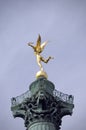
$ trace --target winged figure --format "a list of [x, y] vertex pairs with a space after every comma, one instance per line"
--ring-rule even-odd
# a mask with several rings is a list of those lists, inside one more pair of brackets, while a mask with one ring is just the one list
[[37, 62], [41, 70], [42, 71], [43, 71], [43, 67], [42, 66], [41, 61], [45, 63], [49, 63], [47, 62], [51, 59], [54, 59], [50, 56], [46, 59], [43, 58], [40, 54], [44, 49], [44, 48], [48, 42], [49, 41], [45, 41], [45, 42], [41, 44], [41, 36], [39, 35], [35, 46], [34, 47], [32, 42], [29, 42], [28, 45], [29, 47], [30, 45], [33, 49], [37, 58]]

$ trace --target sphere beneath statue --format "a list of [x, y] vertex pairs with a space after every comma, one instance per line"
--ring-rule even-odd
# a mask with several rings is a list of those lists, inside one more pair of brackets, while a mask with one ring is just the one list
[[38, 71], [36, 74], [36, 77], [37, 79], [41, 77], [45, 77], [47, 80], [48, 76], [47, 73], [44, 71], [40, 71], [42, 70]]

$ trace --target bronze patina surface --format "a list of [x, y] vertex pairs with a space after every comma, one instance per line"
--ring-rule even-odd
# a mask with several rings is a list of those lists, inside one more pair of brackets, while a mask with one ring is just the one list
[[68, 95], [63, 93], [56, 90], [55, 91], [55, 87], [53, 83], [45, 78], [46, 77], [41, 77], [39, 78], [30, 84], [32, 85], [29, 86], [29, 90], [25, 93], [17, 97], [13, 97], [11, 101], [12, 101], [12, 105], [11, 108], [14, 117], [18, 117], [23, 118], [25, 123], [25, 127], [29, 130], [39, 130], [37, 129], [43, 130], [47, 130], [45, 129], [52, 130], [59, 130], [61, 125], [62, 120], [62, 116], [63, 117], [67, 115], [72, 115], [72, 111], [74, 107], [73, 102], [73, 97], [72, 95]]

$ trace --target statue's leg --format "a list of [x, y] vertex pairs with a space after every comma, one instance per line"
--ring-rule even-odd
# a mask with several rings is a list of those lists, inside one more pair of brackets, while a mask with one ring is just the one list
[[37, 55], [37, 62], [41, 70], [42, 72], [43, 70], [43, 68], [41, 62], [41, 56], [39, 55]]
[[40, 60], [39, 62], [37, 62], [41, 70], [42, 72], [43, 70], [43, 68]]
[[44, 63], [48, 63], [49, 60], [53, 58], [51, 57], [46, 58], [48, 59], [44, 59], [42, 56], [41, 59]]

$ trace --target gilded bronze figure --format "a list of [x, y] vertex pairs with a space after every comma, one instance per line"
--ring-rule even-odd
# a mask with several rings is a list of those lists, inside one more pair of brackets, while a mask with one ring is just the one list
[[31, 46], [33, 49], [37, 59], [37, 62], [40, 68], [40, 71], [43, 71], [44, 70], [42, 65], [41, 61], [45, 63], [48, 63], [49, 60], [54, 58], [50, 56], [46, 59], [43, 59], [45, 58], [40, 55], [43, 51], [45, 47], [48, 42], [49, 41], [46, 41], [41, 44], [41, 36], [39, 35], [35, 46], [31, 45], [34, 43], [30, 42], [29, 41], [28, 46]]

